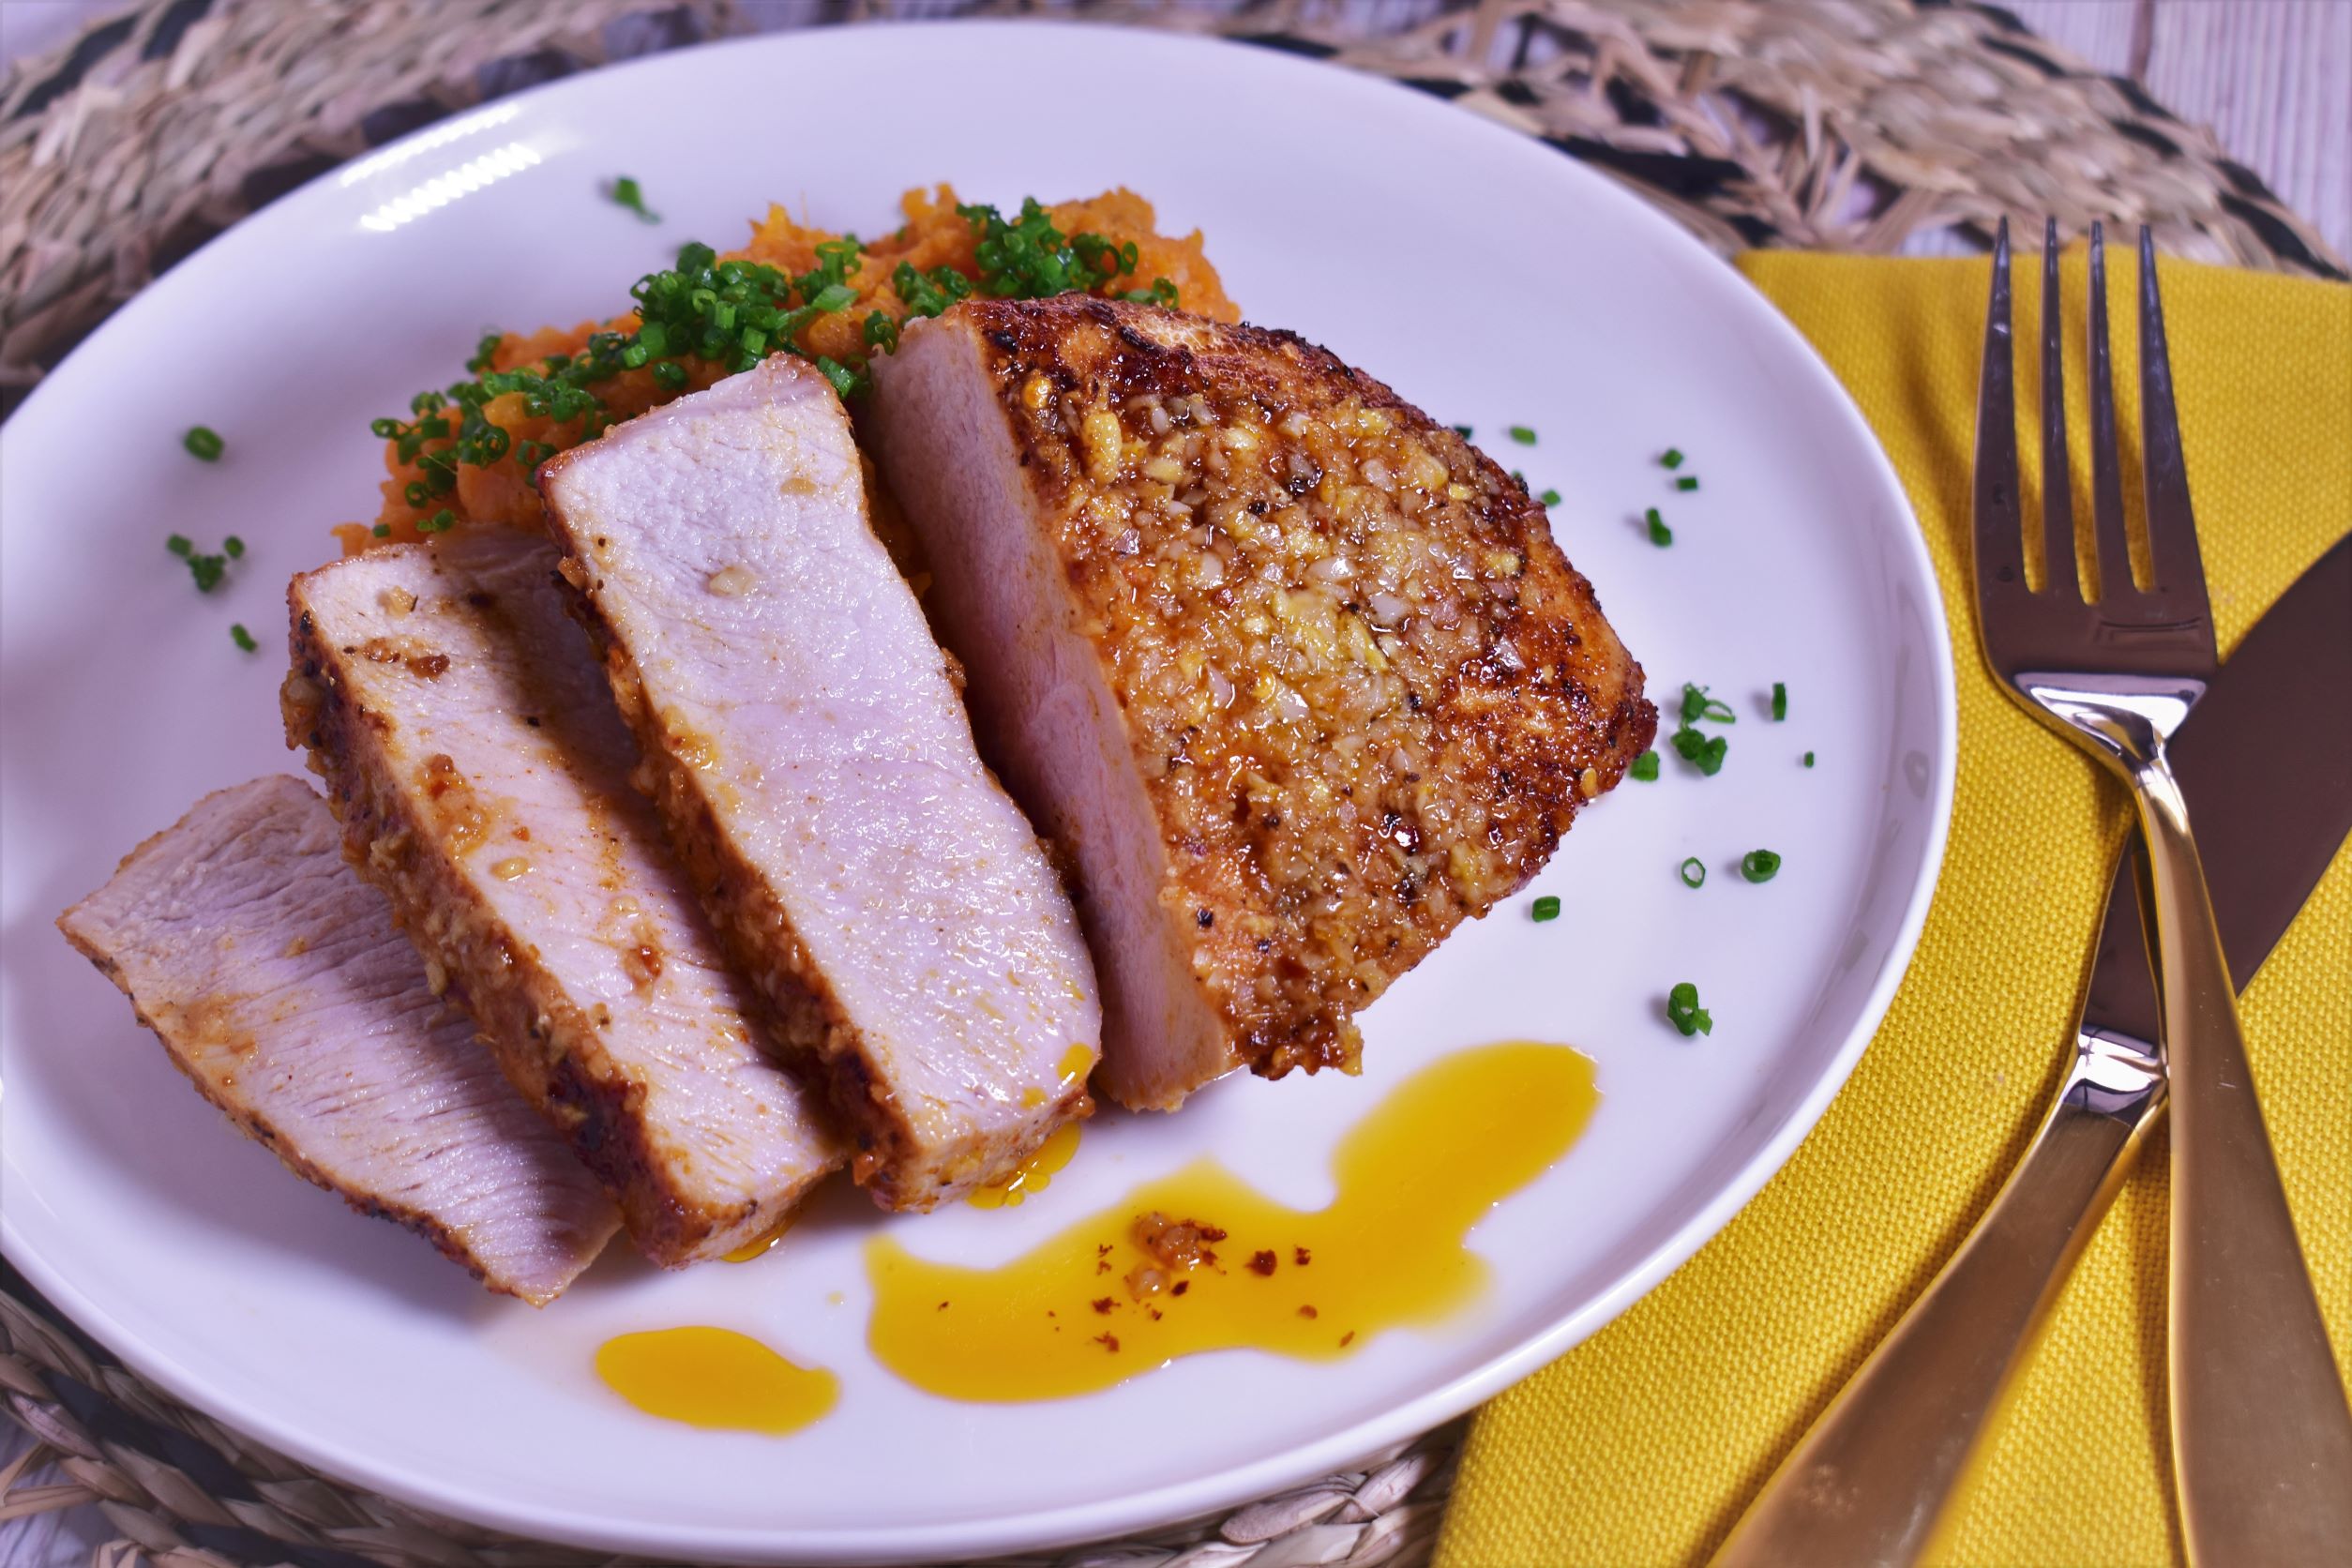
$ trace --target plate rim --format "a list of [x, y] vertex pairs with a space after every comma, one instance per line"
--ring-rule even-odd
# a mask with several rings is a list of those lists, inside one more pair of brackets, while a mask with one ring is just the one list
[[[1945, 861], [1959, 761], [1955, 658], [1937, 570], [1910, 499], [1882, 445], [1842, 382], [1792, 323], [1731, 265], [1632, 191], [1570, 158], [1555, 171], [1586, 197], [1704, 257], [1750, 297], [1766, 334], [1777, 337], [1827, 398], [1901, 520], [1893, 553], [1913, 574], [1923, 634], [1938, 655], [1927, 660], [1937, 747], [1920, 862], [1885, 958], [1842, 1042], [1773, 1134], [1687, 1220], [1604, 1290], [1537, 1334], [1412, 1398], [1283, 1454], [1142, 1491], [1048, 1509], [942, 1523], [780, 1530], [605, 1519], [585, 1522], [382, 1466], [349, 1438], [312, 1432], [211, 1390], [152, 1348], [49, 1262], [0, 1209], [0, 1252], [45, 1298], [126, 1365], [181, 1402], [350, 1485], [490, 1530], [582, 1548], [746, 1562], [886, 1563], [1060, 1549], [1202, 1517], [1349, 1466], [1353, 1460], [1440, 1425], [1548, 1364], [1607, 1325], [1715, 1237], [1783, 1167], [1847, 1082], [1907, 974]], [[896, 38], [1040, 27], [1063, 34], [1102, 34], [1107, 24], [1079, 21], [993, 18], [889, 22], [865, 26], [796, 29], [667, 50], [508, 94], [459, 116], [494, 106], [523, 112], [611, 77], [710, 51], [789, 51], [864, 33]], [[294, 221], [304, 202], [351, 171], [348, 159], [227, 228], [146, 286], [149, 291], [233, 235], [263, 220]], [[1389, 79], [1300, 56], [1286, 56], [1406, 113], [1452, 109]], [[1213, 55], [1251, 46], [1221, 35], [1121, 28], [1129, 46]], [[28, 411], [45, 408], [61, 371], [119, 324], [119, 314], [96, 327], [11, 414], [0, 434], [22, 428]], [[445, 118], [360, 156], [399, 154], [447, 128]], [[1524, 145], [1527, 135], [1476, 115], [1464, 115], [1503, 144]]]

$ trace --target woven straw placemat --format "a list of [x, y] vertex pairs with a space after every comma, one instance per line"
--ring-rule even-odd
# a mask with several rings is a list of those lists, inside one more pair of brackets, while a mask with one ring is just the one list
[[[1622, 180], [1720, 251], [1772, 245], [1889, 253], [1937, 234], [1968, 244], [2002, 213], [2052, 214], [2070, 231], [2100, 219], [2152, 224], [2166, 250], [2204, 259], [2341, 279], [2344, 264], [2203, 129], [2178, 121], [2131, 82], [2096, 73], [1994, 8], [1882, 0], [1526, 0], [1048, 5], [807, 0], [796, 20], [1018, 11], [1217, 32], [1386, 76], [1499, 120]], [[468, 105], [609, 61], [752, 29], [778, 8], [689, 0], [146, 0], [51, 56], [16, 62], [0, 80], [0, 398], [14, 401], [117, 305], [213, 233], [327, 167]], [[435, 1518], [312, 1472], [170, 1398], [115, 1362], [0, 1264], [0, 1390], [36, 1446], [0, 1474], [0, 1521], [95, 1501], [121, 1533], [99, 1562], [212, 1568], [267, 1562], [523, 1567], [601, 1560]], [[1452, 1470], [1459, 1423], [1229, 1515], [1026, 1563], [1218, 1568], [1414, 1563], [1425, 1558]]]

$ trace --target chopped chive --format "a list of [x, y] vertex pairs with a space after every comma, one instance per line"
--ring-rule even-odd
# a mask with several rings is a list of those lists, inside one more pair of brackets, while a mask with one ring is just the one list
[[1673, 537], [1671, 531], [1664, 521], [1657, 508], [1650, 507], [1645, 514], [1649, 538], [1654, 546], [1664, 548], [1671, 545]]
[[245, 544], [239, 536], [230, 535], [224, 539], [223, 551], [231, 560], [241, 559], [245, 552]]
[[1727, 739], [1721, 736], [1708, 736], [1696, 729], [1685, 726], [1673, 733], [1672, 744], [1679, 755], [1696, 767], [1703, 776], [1713, 776], [1721, 770], [1727, 749]]
[[1771, 716], [1776, 722], [1785, 721], [1787, 708], [1786, 683], [1774, 682], [1772, 688], [1771, 704]]
[[1704, 864], [1695, 856], [1684, 860], [1679, 867], [1680, 878], [1688, 888], [1696, 889], [1703, 885], [1707, 873]]
[[1661, 456], [1659, 461], [1666, 468], [1669, 470], [1679, 469], [1685, 458], [1679, 448], [1668, 447]]
[[1535, 430], [1522, 425], [1514, 425], [1507, 428], [1507, 433], [1514, 442], [1525, 445], [1535, 445], [1538, 438]]
[[1675, 480], [1676, 489], [1680, 491], [1696, 491], [1699, 487], [1699, 479], [1695, 475], [1681, 475]]
[[1697, 990], [1694, 983], [1677, 983], [1669, 991], [1666, 1009], [1668, 1020], [1684, 1037], [1699, 1034], [1711, 1034], [1711, 1015], [1699, 1005]]
[[258, 650], [259, 644], [246, 627], [241, 624], [233, 624], [230, 629], [231, 637], [238, 648], [249, 654]]
[[1660, 760], [1655, 750], [1651, 749], [1639, 754], [1632, 761], [1628, 770], [1631, 776], [1639, 781], [1655, 781], [1660, 776]]
[[1464, 424], [1458, 424], [1452, 427], [1465, 441], [1469, 440], [1472, 437], [1473, 430], [1471, 426]]
[[1744, 879], [1752, 883], [1761, 883], [1772, 880], [1781, 867], [1782, 858], [1777, 852], [1762, 849], [1747, 852], [1741, 861], [1741, 872]]
[[1561, 902], [1558, 896], [1545, 895], [1534, 899], [1530, 911], [1531, 919], [1538, 923], [1550, 921], [1558, 917], [1560, 912]]
[[186, 450], [202, 460], [209, 462], [216, 461], [223, 455], [225, 445], [222, 437], [210, 428], [199, 425], [189, 429], [183, 437], [183, 444]]
[[372, 527], [371, 532], [372, 535], [379, 538], [389, 537], [392, 531], [390, 525], [385, 523], [378, 523]]
[[616, 204], [635, 213], [641, 220], [650, 224], [661, 222], [660, 217], [647, 207], [639, 182], [632, 177], [619, 176], [613, 182], [610, 190], [611, 199]]
[[1699, 722], [1736, 723], [1736, 714], [1728, 704], [1711, 697], [1709, 688], [1685, 682], [1681, 701], [1681, 722], [1686, 727]]
[[1547, 507], [1559, 505], [1562, 499], [1560, 493], [1555, 489], [1545, 489], [1538, 498], [1541, 504]]
[[450, 508], [442, 508], [429, 518], [418, 520], [415, 526], [419, 534], [435, 534], [450, 531], [456, 524], [455, 513]]
[[193, 551], [193, 546], [191, 541], [184, 535], [173, 534], [167, 538], [167, 548], [170, 552], [184, 559], [191, 557]]
[[1807, 768], [1813, 768], [1815, 764], [1815, 753], [1809, 750], [1802, 754], [1802, 765]]

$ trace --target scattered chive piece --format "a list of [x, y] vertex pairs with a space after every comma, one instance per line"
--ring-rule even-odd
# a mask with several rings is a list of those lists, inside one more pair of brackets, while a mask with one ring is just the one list
[[1727, 703], [1711, 698], [1708, 688], [1685, 682], [1681, 702], [1681, 722], [1686, 727], [1699, 722], [1736, 723], [1736, 714]]
[[384, 523], [379, 523], [374, 525], [371, 531], [372, 535], [379, 538], [387, 537], [391, 535], [391, 525]]
[[1680, 468], [1684, 460], [1683, 454], [1677, 448], [1669, 447], [1659, 458], [1662, 466], [1671, 471]]
[[184, 434], [183, 445], [187, 451], [202, 460], [209, 462], [216, 461], [223, 455], [225, 445], [222, 437], [210, 428], [199, 425], [191, 428]]
[[1458, 424], [1452, 427], [1465, 441], [1469, 440], [1472, 437], [1473, 430], [1471, 426], [1464, 424]]
[[1535, 445], [1538, 439], [1536, 431], [1530, 427], [1519, 425], [1507, 427], [1507, 433], [1514, 442], [1525, 445]]
[[1646, 750], [1632, 761], [1628, 771], [1635, 779], [1645, 782], [1657, 780], [1660, 774], [1660, 760], [1655, 749]]
[[1695, 856], [1684, 860], [1679, 867], [1681, 879], [1686, 886], [1695, 889], [1703, 885], [1707, 875], [1705, 865]]
[[1787, 690], [1785, 683], [1775, 682], [1772, 687], [1771, 707], [1771, 716], [1776, 722], [1785, 721], [1787, 715]]
[[1668, 1020], [1684, 1037], [1699, 1034], [1711, 1034], [1711, 1015], [1699, 1006], [1696, 987], [1692, 983], [1684, 982], [1674, 985], [1669, 991], [1666, 1010]]
[[1809, 750], [1802, 755], [1802, 765], [1807, 768], [1815, 767], [1815, 753]]
[[1559, 505], [1562, 499], [1560, 493], [1555, 489], [1545, 489], [1538, 498], [1541, 504], [1547, 507]]
[[185, 536], [173, 534], [167, 540], [167, 548], [172, 553], [184, 559], [191, 557], [193, 552], [193, 543]]
[[1699, 488], [1699, 481], [1696, 475], [1682, 475], [1676, 479], [1676, 489], [1681, 491], [1694, 491]]
[[231, 637], [238, 648], [249, 654], [258, 651], [259, 644], [248, 630], [242, 624], [233, 624], [230, 629]]
[[454, 512], [448, 508], [442, 508], [429, 518], [417, 520], [415, 527], [420, 534], [433, 534], [446, 532], [454, 528], [456, 520]]
[[1532, 920], [1539, 923], [1552, 920], [1558, 917], [1560, 912], [1560, 899], [1556, 896], [1545, 895], [1539, 897], [1533, 901], [1530, 912]]
[[1753, 883], [1760, 883], [1772, 881], [1782, 865], [1782, 858], [1776, 852], [1759, 849], [1746, 852], [1741, 861], [1741, 872], [1745, 880]]
[[229, 535], [224, 539], [223, 551], [231, 560], [241, 559], [245, 552], [245, 545], [241, 538], [235, 535]]
[[1648, 508], [1645, 515], [1650, 541], [1655, 546], [1664, 548], [1671, 545], [1673, 536], [1671, 531], [1664, 521], [1656, 507]]
[[1696, 767], [1702, 776], [1712, 776], [1720, 771], [1727, 750], [1727, 740], [1721, 736], [1707, 736], [1697, 730], [1686, 726], [1677, 731], [1672, 737], [1672, 744], [1679, 754]]
[[660, 222], [660, 217], [646, 206], [641, 189], [637, 180], [627, 176], [620, 176], [613, 181], [610, 195], [614, 203], [633, 212], [644, 222], [654, 224]]
[[1515, 469], [1510, 472], [1513, 479], [1524, 492], [1528, 490], [1526, 478], [1522, 471]]

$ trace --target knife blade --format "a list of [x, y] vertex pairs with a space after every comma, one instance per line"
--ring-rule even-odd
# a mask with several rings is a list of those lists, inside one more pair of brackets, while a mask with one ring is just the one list
[[[1712, 1560], [1715, 1568], [1776, 1568], [1790, 1562], [1909, 1564], [1924, 1550], [1988, 1418], [2081, 1245], [2098, 1221], [2164, 1101], [2156, 1001], [2141, 919], [2138, 836], [2118, 860], [2069, 1073], [2025, 1156], [1965, 1241], [1778, 1468]], [[2219, 671], [2172, 744], [2172, 762], [2206, 850], [2207, 877], [2235, 984], [2242, 988], [2289, 926], [2352, 826], [2352, 537], [2347, 535], [2292, 584]]]
[[[2169, 745], [2171, 761], [2196, 828], [2209, 894], [2236, 988], [2243, 989], [2292, 922], [2352, 828], [2352, 534], [2308, 568], [2246, 636]], [[2114, 880], [2083, 1011], [2083, 1026], [2152, 1043], [2159, 1039], [2158, 1005], [2138, 897], [2140, 843], [2136, 833]]]

